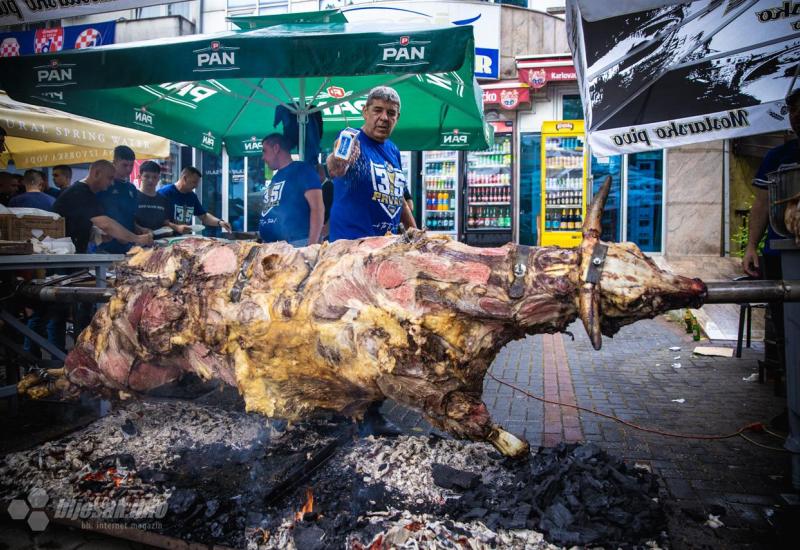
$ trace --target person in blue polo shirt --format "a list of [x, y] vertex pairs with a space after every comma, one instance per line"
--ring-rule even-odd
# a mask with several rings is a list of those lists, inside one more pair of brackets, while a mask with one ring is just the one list
[[402, 168], [399, 150], [389, 138], [400, 116], [400, 97], [394, 89], [380, 85], [369, 92], [362, 114], [364, 121], [349, 160], [344, 160], [329, 154], [327, 161], [328, 173], [333, 177], [334, 195], [330, 216], [330, 241], [385, 235], [388, 231], [395, 234], [401, 221], [407, 229], [416, 227], [410, 208], [404, 198], [406, 183]]
[[[796, 138], [768, 151], [759, 168], [753, 181], [755, 196], [749, 219], [749, 230], [748, 241], [743, 258], [743, 269], [748, 275], [769, 280], [779, 280], [783, 278], [780, 252], [771, 249], [770, 241], [781, 238], [769, 223], [768, 174], [785, 165], [800, 163], [800, 144], [797, 138], [800, 133], [800, 88], [789, 94], [785, 99], [788, 109], [790, 125]], [[783, 304], [779, 302], [770, 302], [768, 306], [771, 323], [767, 323], [767, 340], [782, 342], [785, 336]], [[786, 410], [773, 420], [771, 424], [784, 428]], [[765, 229], [769, 229], [762, 257], [758, 256], [758, 246], [764, 235]]]
[[[743, 268], [746, 273], [752, 276], [764, 275], [770, 278], [776, 278], [780, 279], [780, 255], [769, 247], [769, 240], [780, 238], [769, 225], [768, 180], [767, 175], [784, 165], [800, 163], [800, 143], [797, 138], [800, 133], [800, 88], [786, 96], [786, 104], [788, 108], [790, 125], [796, 137], [782, 145], [769, 150], [762, 162], [753, 181], [755, 189], [755, 199], [751, 210], [749, 224], [749, 237], [743, 260]], [[759, 262], [757, 248], [767, 228], [769, 229], [762, 265]], [[777, 277], [765, 272], [777, 273]]]
[[40, 171], [33, 169], [28, 169], [23, 176], [23, 184], [26, 191], [19, 195], [12, 197], [9, 202], [9, 207], [19, 207], [34, 208], [52, 212], [55, 199], [41, 190], [46, 180]]
[[263, 242], [285, 241], [295, 246], [318, 244], [324, 219], [324, 206], [318, 173], [306, 162], [292, 160], [288, 142], [282, 134], [274, 133], [262, 139], [264, 162], [275, 172], [265, 190], [263, 207], [259, 225], [259, 233]]
[[[135, 218], [138, 208], [138, 190], [129, 180], [135, 161], [135, 153], [130, 147], [122, 145], [115, 147], [113, 155], [114, 180], [110, 187], [104, 191], [97, 193], [97, 199], [106, 215], [130, 232], [136, 234], [140, 234], [144, 232], [136, 229]], [[133, 245], [129, 242], [123, 242], [113, 238], [97, 246], [97, 252], [112, 254], [125, 254]]]
[[188, 166], [182, 170], [179, 179], [176, 183], [165, 186], [158, 190], [158, 194], [167, 198], [170, 204], [168, 215], [171, 222], [178, 225], [175, 230], [185, 233], [190, 232], [194, 217], [197, 216], [207, 227], [220, 227], [230, 233], [232, 228], [227, 222], [218, 218], [205, 210], [194, 191], [199, 184], [201, 177], [200, 171], [194, 167]]

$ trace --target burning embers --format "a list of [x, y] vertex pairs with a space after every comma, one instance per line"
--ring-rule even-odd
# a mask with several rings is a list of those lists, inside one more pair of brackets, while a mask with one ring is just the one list
[[295, 514], [295, 522], [299, 522], [304, 520], [309, 521], [313, 521], [318, 516], [314, 512], [314, 496], [311, 487], [307, 487], [306, 490], [306, 500], [300, 509]]
[[[80, 492], [101, 493], [133, 486], [135, 468], [136, 466], [134, 458], [130, 455], [122, 454], [114, 456], [110, 456], [94, 461], [93, 465], [87, 464], [78, 472], [78, 488]], [[121, 490], [114, 493], [120, 494]]]
[[106, 486], [112, 482], [114, 487], [119, 487], [129, 478], [129, 473], [124, 471], [122, 473], [115, 468], [109, 468], [104, 471], [93, 472], [84, 475], [81, 480], [82, 484], [86, 482], [100, 483], [101, 485]]

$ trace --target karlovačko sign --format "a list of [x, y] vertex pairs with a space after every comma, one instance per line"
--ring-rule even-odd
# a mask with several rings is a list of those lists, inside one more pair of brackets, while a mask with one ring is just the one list
[[482, 91], [483, 101], [484, 105], [499, 105], [502, 109], [511, 110], [518, 108], [521, 103], [530, 103], [530, 92], [528, 87], [522, 88], [508, 87], [510, 88], [484, 88]]
[[48, 20], [55, 20], [70, 17], [76, 17], [163, 4], [174, 3], [179, 0], [165, 0], [0, 0], [0, 26], [13, 25]]
[[536, 59], [526, 59], [522, 60], [518, 59], [517, 64], [519, 81], [524, 83], [535, 89], [540, 89], [549, 83], [557, 82], [574, 81], [578, 78], [571, 57], [556, 56], [550, 57], [542, 56]]

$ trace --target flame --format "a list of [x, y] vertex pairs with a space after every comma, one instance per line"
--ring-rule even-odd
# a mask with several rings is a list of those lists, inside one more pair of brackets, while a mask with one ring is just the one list
[[301, 521], [306, 513], [313, 512], [314, 499], [312, 490], [309, 486], [306, 490], [306, 501], [299, 511], [295, 512], [295, 521]]
[[92, 472], [85, 474], [82, 478], [83, 481], [88, 481], [113, 482], [114, 486], [118, 487], [124, 483], [128, 476], [128, 472], [119, 472], [116, 468], [112, 467], [104, 471], [100, 470], [96, 472]]

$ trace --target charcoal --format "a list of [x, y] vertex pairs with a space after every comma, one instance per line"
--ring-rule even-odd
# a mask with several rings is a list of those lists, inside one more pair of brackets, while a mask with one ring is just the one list
[[177, 489], [171, 496], [168, 502], [170, 512], [178, 515], [182, 515], [188, 512], [192, 508], [196, 501], [197, 495], [195, 491], [190, 489]]
[[527, 522], [533, 506], [527, 504], [523, 504], [518, 507], [513, 513], [512, 517], [508, 524], [510, 528], [515, 529], [522, 529], [526, 528]]
[[703, 509], [699, 507], [693, 506], [691, 507], [685, 507], [681, 508], [682, 512], [695, 522], [702, 523], [706, 521], [707, 517]]
[[307, 526], [298, 525], [295, 530], [294, 537], [295, 546], [299, 549], [310, 550], [316, 550], [324, 548], [326, 546], [324, 542], [325, 531], [315, 525]]
[[112, 466], [119, 469], [123, 469], [136, 470], [136, 462], [134, 458], [131, 454], [123, 453], [116, 455], [114, 462]]
[[546, 509], [542, 519], [552, 523], [557, 528], [561, 529], [574, 522], [574, 516], [564, 505], [559, 502], [557, 502]]
[[491, 529], [501, 528], [516, 529], [527, 527], [542, 532], [548, 542], [565, 546], [599, 544], [610, 546], [632, 546], [658, 537], [666, 526], [665, 511], [652, 499], [660, 497], [657, 480], [653, 473], [629, 467], [620, 459], [609, 455], [596, 445], [561, 444], [555, 447], [541, 449], [527, 461], [507, 465], [514, 473], [514, 481], [509, 484], [479, 485], [464, 491], [463, 496], [447, 503], [451, 517], [459, 521], [476, 518], [475, 509], [487, 508], [483, 521]]
[[608, 519], [612, 522], [620, 526], [624, 526], [630, 523], [632, 518], [631, 514], [620, 508], [612, 508], [605, 514]]
[[219, 508], [219, 500], [213, 499], [206, 502], [206, 510], [205, 514], [206, 518], [210, 518], [214, 516], [217, 512]]
[[167, 475], [163, 471], [150, 468], [143, 468], [136, 473], [139, 478], [143, 481], [149, 483], [162, 483], [167, 480]]
[[475, 473], [459, 470], [443, 464], [433, 463], [432, 468], [433, 481], [438, 486], [446, 489], [463, 490], [475, 488], [478, 484], [480, 480], [480, 475]]
[[136, 426], [129, 417], [121, 426], [121, 431], [125, 437], [132, 437], [138, 434], [139, 432]]
[[461, 519], [465, 521], [475, 519], [479, 520], [486, 516], [488, 512], [487, 508], [476, 507], [461, 516]]
[[721, 505], [717, 504], [711, 504], [708, 509], [709, 514], [715, 515], [721, 517], [725, 516], [727, 511], [725, 507]]

